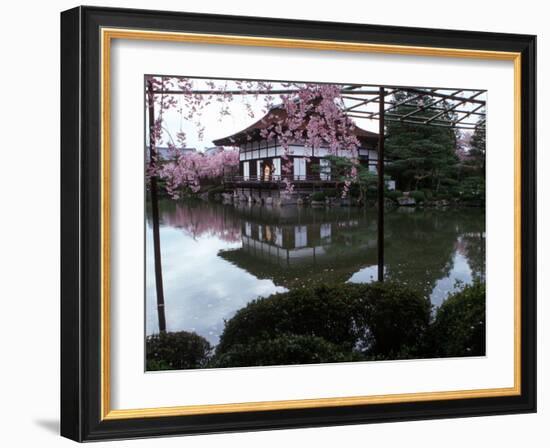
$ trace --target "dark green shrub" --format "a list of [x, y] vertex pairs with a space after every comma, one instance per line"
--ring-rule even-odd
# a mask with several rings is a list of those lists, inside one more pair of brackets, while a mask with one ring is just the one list
[[385, 193], [385, 196], [390, 199], [395, 200], [396, 200], [404, 195], [403, 194], [400, 190], [396, 190], [392, 191], [389, 191]]
[[431, 307], [429, 301], [407, 288], [390, 283], [380, 284], [349, 284], [298, 289], [253, 301], [239, 311], [226, 324], [216, 351], [217, 356], [236, 351], [235, 346], [255, 344], [259, 341], [268, 341], [276, 339], [282, 334], [288, 334], [322, 338], [326, 341], [339, 347], [342, 352], [347, 353], [358, 350], [366, 356], [385, 356], [396, 355], [402, 352], [404, 347], [413, 347], [421, 340], [429, 322]]
[[378, 190], [378, 189], [377, 185], [370, 185], [367, 187], [367, 191], [370, 196], [377, 194]]
[[173, 369], [167, 362], [163, 360], [151, 359], [147, 359], [146, 362], [146, 370], [149, 371], [169, 370]]
[[146, 339], [146, 370], [153, 370], [190, 369], [201, 368], [205, 366], [210, 356], [211, 347], [208, 341], [195, 333], [182, 331], [180, 332], [169, 332], [148, 336]]
[[311, 200], [314, 201], [325, 201], [326, 196], [324, 192], [314, 192], [311, 196]]
[[424, 203], [426, 198], [424, 192], [422, 191], [416, 190], [418, 191], [413, 191], [410, 193], [410, 197], [412, 197], [416, 202], [417, 203]]
[[302, 364], [357, 361], [363, 359], [362, 355], [350, 351], [346, 351], [320, 337], [305, 335], [284, 334], [270, 339], [251, 339], [245, 344], [234, 344], [226, 351], [216, 356], [210, 365], [212, 367], [230, 367]]
[[365, 289], [356, 304], [356, 325], [366, 331], [358, 342], [366, 354], [370, 356], [381, 356], [387, 359], [394, 359], [402, 357], [407, 353], [412, 355], [423, 339], [428, 328], [432, 306], [430, 301], [426, 298], [406, 287], [395, 283], [388, 282], [362, 285]]
[[462, 197], [463, 193], [462, 189], [458, 186], [454, 186], [454, 187], [449, 188], [449, 195], [452, 197], [456, 199], [460, 199]]
[[441, 179], [441, 185], [452, 186], [450, 187], [455, 186], [459, 184], [459, 183], [460, 182], [455, 179], [447, 177], [445, 177]]
[[267, 298], [262, 298], [252, 301], [245, 307], [239, 310], [226, 324], [217, 348], [217, 352], [223, 352], [236, 344], [245, 344], [254, 339], [272, 339], [283, 333], [317, 336], [322, 337], [331, 342], [339, 345], [347, 343], [351, 349], [356, 336], [349, 323], [353, 317], [353, 306], [354, 300], [348, 300], [349, 294], [345, 291], [350, 289], [343, 285], [338, 287], [326, 287], [295, 289], [285, 293], [272, 295]]
[[427, 188], [423, 188], [425, 189], [419, 190], [423, 192], [425, 197], [427, 200], [431, 200], [432, 199], [434, 194], [432, 190]]
[[441, 306], [438, 310], [430, 331], [431, 352], [437, 357], [481, 356], [485, 355], [485, 339], [486, 335], [485, 318], [485, 284], [475, 283], [474, 285], [466, 287], [461, 291], [450, 296]]
[[476, 177], [472, 176], [464, 179], [460, 186], [461, 194], [461, 199], [466, 202], [476, 202], [482, 205], [485, 203], [485, 180], [481, 177]]
[[324, 191], [326, 197], [331, 198], [338, 198], [341, 196], [341, 192], [340, 192], [336, 189], [328, 189]]
[[438, 192], [434, 192], [434, 196], [433, 199], [436, 200], [451, 200], [452, 198], [452, 196], [448, 190], [441, 190]]

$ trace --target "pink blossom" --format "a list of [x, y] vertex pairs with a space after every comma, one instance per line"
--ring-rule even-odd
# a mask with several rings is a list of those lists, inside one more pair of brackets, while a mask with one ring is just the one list
[[[147, 176], [156, 175], [165, 180], [167, 191], [173, 197], [178, 197], [178, 192], [185, 187], [198, 192], [202, 180], [222, 177], [226, 170], [234, 170], [239, 162], [238, 151], [224, 151], [208, 157], [199, 153], [185, 154], [177, 149], [185, 146], [186, 136], [183, 132], [177, 133], [175, 142], [163, 126], [164, 112], [179, 106], [183, 117], [196, 125], [198, 137], [201, 141], [205, 130], [201, 122], [203, 112], [207, 106], [215, 102], [220, 104], [219, 111], [220, 119], [232, 113], [229, 104], [236, 98], [230, 91], [239, 89], [243, 94], [238, 96], [243, 100], [245, 112], [252, 119], [254, 114], [249, 98], [256, 100], [262, 95], [266, 111], [271, 109], [275, 100], [272, 83], [264, 81], [230, 80], [202, 80], [186, 78], [153, 76], [145, 78], [147, 85], [153, 87], [154, 93], [148, 90], [146, 100], [148, 105], [152, 103], [155, 109], [155, 119], [149, 130], [152, 136], [153, 148], [161, 145], [166, 134], [169, 138], [170, 161], [162, 164], [153, 156], [147, 169]], [[288, 156], [290, 145], [295, 144], [303, 145], [311, 151], [321, 147], [327, 148], [331, 154], [337, 155], [343, 151], [357, 163], [357, 151], [359, 144], [354, 132], [354, 123], [344, 112], [344, 105], [339, 85], [288, 82], [278, 84], [295, 91], [285, 95], [279, 95], [281, 103], [279, 107], [283, 112], [278, 119], [269, 123], [263, 122], [262, 137], [271, 140], [275, 139], [284, 148], [282, 170], [283, 174], [291, 174], [292, 165]], [[293, 191], [293, 184], [287, 178], [285, 188], [287, 194]], [[352, 170], [351, 177], [356, 178], [356, 170]], [[172, 92], [178, 92], [178, 101]], [[344, 185], [345, 193], [350, 185]]]
[[187, 188], [194, 192], [198, 192], [201, 187], [201, 181], [208, 179], [221, 179], [225, 173], [231, 173], [238, 167], [239, 159], [238, 151], [232, 150], [224, 150], [212, 155], [205, 155], [201, 153], [184, 153], [180, 150], [175, 151], [179, 153], [175, 160], [167, 162], [161, 165], [157, 172], [158, 177], [166, 181], [166, 189], [168, 193], [172, 198], [177, 199], [182, 189]]

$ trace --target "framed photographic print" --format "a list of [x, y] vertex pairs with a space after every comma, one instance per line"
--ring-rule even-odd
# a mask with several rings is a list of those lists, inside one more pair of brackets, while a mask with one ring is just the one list
[[78, 7], [61, 14], [61, 149], [62, 323], [61, 434], [76, 441], [536, 412], [536, 347], [535, 36], [87, 7]]

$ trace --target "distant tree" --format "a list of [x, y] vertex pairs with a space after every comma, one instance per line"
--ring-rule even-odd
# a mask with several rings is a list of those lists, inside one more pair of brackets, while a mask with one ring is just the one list
[[[388, 167], [388, 172], [396, 178], [399, 188], [403, 190], [418, 189], [422, 186], [438, 191], [443, 179], [451, 177], [456, 170], [458, 159], [455, 152], [456, 144], [456, 135], [454, 130], [441, 126], [434, 126], [430, 124], [414, 124], [397, 121], [388, 121], [386, 127], [386, 145], [387, 157], [391, 162]], [[433, 99], [423, 99], [414, 101], [414, 105], [404, 104], [396, 107], [393, 112], [403, 115], [413, 112], [419, 106], [428, 105]], [[421, 111], [411, 116], [415, 118], [426, 120], [434, 116], [436, 112]], [[412, 98], [412, 94], [402, 93], [393, 96], [393, 104], [401, 103], [408, 98]], [[448, 112], [441, 117], [452, 118], [452, 112]], [[440, 107], [445, 107], [444, 101]]]
[[457, 179], [458, 183], [455, 188], [455, 192], [462, 201], [479, 204], [485, 204], [485, 170], [486, 148], [486, 137], [485, 128], [478, 122], [474, 132], [462, 135], [462, 141], [459, 149], [460, 161]]
[[486, 132], [485, 127], [477, 125], [471, 139], [470, 144], [469, 157], [466, 163], [476, 170], [481, 177], [485, 178], [485, 169], [486, 147]]

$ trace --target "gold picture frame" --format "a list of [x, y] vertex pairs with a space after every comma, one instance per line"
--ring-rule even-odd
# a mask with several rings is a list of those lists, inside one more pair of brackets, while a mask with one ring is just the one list
[[[64, 416], [66, 423], [62, 432], [74, 439], [114, 438], [132, 436], [128, 423], [145, 420], [150, 421], [144, 434], [164, 434], [157, 422], [167, 418], [182, 419], [193, 417], [234, 414], [234, 418], [243, 413], [259, 413], [273, 411], [318, 410], [325, 407], [328, 412], [340, 407], [348, 410], [354, 407], [361, 413], [367, 406], [374, 410], [377, 405], [444, 402], [446, 407], [459, 400], [508, 399], [507, 403], [518, 403], [516, 408], [533, 409], [532, 387], [525, 388], [526, 381], [532, 381], [532, 350], [525, 351], [527, 341], [525, 323], [534, 321], [525, 302], [535, 300], [525, 294], [525, 258], [531, 260], [528, 277], [533, 276], [532, 243], [526, 244], [522, 223], [531, 218], [534, 203], [526, 202], [525, 189], [533, 180], [524, 176], [533, 163], [534, 143], [524, 133], [532, 124], [533, 116], [526, 113], [533, 105], [526, 92], [533, 76], [531, 72], [533, 37], [511, 35], [502, 38], [501, 49], [491, 48], [489, 36], [476, 36], [479, 48], [452, 47], [472, 36], [465, 32], [448, 32], [446, 36], [437, 38], [428, 30], [423, 30], [425, 36], [431, 36], [434, 46], [419, 43], [408, 45], [390, 37], [390, 30], [364, 30], [388, 42], [366, 41], [327, 40], [316, 38], [299, 38], [277, 37], [279, 22], [271, 22], [270, 36], [251, 35], [252, 31], [243, 29], [243, 34], [200, 32], [188, 26], [197, 16], [149, 12], [135, 22], [130, 13], [103, 9], [81, 7], [63, 13], [65, 32], [74, 36], [75, 32], [83, 39], [93, 40], [98, 51], [93, 60], [97, 62], [99, 84], [96, 90], [100, 120], [98, 132], [99, 153], [98, 214], [99, 232], [97, 270], [100, 276], [98, 288], [99, 320], [96, 331], [99, 336], [97, 365], [99, 372], [92, 389], [99, 390], [98, 402], [90, 408], [82, 399], [73, 397], [76, 381], [74, 377], [65, 393], [77, 401], [89, 421], [96, 421], [95, 426], [87, 425], [87, 435], [82, 432], [83, 422]], [[111, 45], [116, 39], [226, 45], [249, 47], [266, 47], [423, 56], [511, 61], [514, 67], [514, 345], [514, 387], [451, 391], [255, 402], [179, 406], [133, 409], [111, 409], [110, 293], [111, 275], [110, 257], [111, 235], [110, 227], [111, 125]], [[80, 47], [72, 48], [72, 56], [66, 56], [66, 77], [82, 73]], [[154, 20], [156, 25], [166, 20], [166, 29], [148, 29], [143, 24]], [[175, 32], [167, 22], [180, 18], [183, 30]], [[122, 425], [102, 432], [96, 428], [118, 422]], [[85, 118], [78, 116], [79, 121], [66, 124], [70, 127], [86, 125]], [[80, 362], [72, 355], [63, 361], [67, 365]], [[191, 431], [181, 430], [174, 433], [200, 432], [201, 424], [197, 424]], [[338, 29], [338, 24], [319, 24], [319, 29], [326, 28]], [[76, 353], [84, 348], [70, 346], [67, 352]], [[220, 23], [212, 16], [210, 25], [213, 29]], [[92, 25], [85, 31], [80, 25], [83, 21]], [[66, 142], [61, 151], [71, 151]], [[67, 216], [78, 211], [72, 209], [65, 212]], [[460, 415], [472, 415], [465, 411], [457, 410]], [[71, 246], [66, 251], [82, 250]], [[67, 305], [68, 315], [75, 311]], [[86, 87], [79, 83], [77, 90]], [[107, 10], [109, 19], [103, 19]], [[344, 36], [346, 27], [340, 27]], [[201, 16], [206, 22], [209, 16]]]

